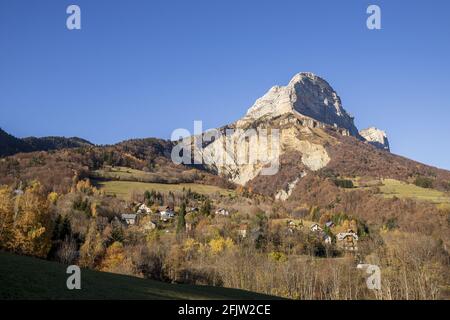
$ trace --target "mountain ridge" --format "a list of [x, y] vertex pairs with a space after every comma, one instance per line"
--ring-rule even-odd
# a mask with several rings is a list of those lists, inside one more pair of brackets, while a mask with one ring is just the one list
[[[444, 186], [450, 178], [449, 171], [428, 166], [390, 153], [389, 144], [386, 132], [373, 127], [359, 131], [354, 124], [354, 118], [344, 109], [340, 98], [327, 81], [309, 72], [302, 72], [295, 75], [287, 86], [274, 86], [251, 106], [242, 118], [219, 129], [222, 134], [225, 128], [233, 129], [231, 136], [221, 135], [213, 141], [206, 143], [203, 149], [193, 151], [203, 158], [207, 169], [227, 178], [232, 182], [245, 186], [249, 186], [254, 190], [263, 190], [258, 186], [259, 182], [269, 187], [266, 195], [275, 196], [288, 189], [293, 190], [296, 183], [309, 173], [317, 172], [333, 167], [338, 176], [357, 174], [359, 175], [370, 174], [375, 176], [398, 177], [405, 181], [415, 176], [431, 176]], [[280, 164], [279, 172], [264, 177], [262, 173], [268, 162], [241, 163], [240, 159], [249, 159], [256, 156], [267, 155], [273, 151], [273, 147], [268, 144], [260, 145], [259, 132], [269, 133], [274, 129], [278, 129], [280, 146], [279, 158]], [[242, 139], [242, 132], [246, 131], [256, 131]], [[187, 143], [191, 143], [188, 138]]]
[[62, 137], [58, 136], [36, 137], [32, 136], [23, 138], [18, 138], [8, 133], [1, 128], [0, 129], [0, 157], [13, 155], [17, 153], [26, 152], [24, 153], [39, 151], [44, 151], [57, 150], [67, 148], [74, 148], [90, 146], [94, 146], [94, 144], [87, 140], [77, 137]]

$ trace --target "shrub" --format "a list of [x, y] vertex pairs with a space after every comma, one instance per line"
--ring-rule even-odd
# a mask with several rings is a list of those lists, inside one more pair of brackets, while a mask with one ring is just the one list
[[398, 228], [398, 223], [396, 218], [389, 218], [385, 224], [386, 225], [384, 225], [387, 230], [392, 230]]
[[334, 182], [336, 186], [343, 188], [353, 188], [354, 186], [352, 181], [351, 180], [343, 179], [334, 179], [333, 182]]
[[91, 205], [88, 198], [83, 199], [80, 195], [79, 198], [78, 196], [74, 201], [72, 207], [75, 210], [81, 211], [85, 213], [86, 215], [90, 216], [91, 214]]
[[414, 182], [415, 185], [424, 188], [432, 188], [433, 186], [433, 180], [429, 178], [425, 177], [417, 177]]

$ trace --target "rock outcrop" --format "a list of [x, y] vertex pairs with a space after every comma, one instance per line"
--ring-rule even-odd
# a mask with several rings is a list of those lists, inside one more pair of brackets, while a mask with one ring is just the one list
[[390, 151], [390, 148], [388, 139], [385, 131], [378, 129], [374, 127], [371, 127], [360, 131], [359, 134], [370, 144], [380, 149]]
[[[212, 139], [205, 138], [208, 134], [204, 134], [200, 149], [194, 149], [193, 158], [202, 159], [205, 167], [218, 174], [224, 176], [235, 183], [243, 185], [261, 175], [271, 175], [270, 170], [277, 168], [277, 161], [285, 154], [294, 152], [299, 155], [299, 159], [294, 161], [308, 171], [317, 171], [325, 167], [331, 161], [331, 157], [327, 150], [327, 145], [339, 142], [326, 130], [332, 130], [342, 136], [352, 136], [358, 139], [363, 140], [354, 124], [354, 118], [343, 108], [340, 98], [330, 85], [323, 79], [311, 73], [299, 73], [285, 86], [274, 86], [262, 97], [256, 101], [243, 118], [218, 130]], [[283, 173], [283, 179], [286, 187], [278, 190], [276, 198], [282, 200], [287, 199], [297, 183], [307, 172], [301, 175], [297, 172]], [[377, 142], [378, 136], [365, 135], [372, 142]], [[191, 138], [183, 144], [192, 144]], [[383, 140], [378, 143], [385, 145]]]
[[309, 118], [327, 125], [333, 126], [346, 129], [351, 135], [358, 136], [358, 131], [354, 124], [354, 119], [345, 110], [342, 106], [340, 98], [330, 85], [323, 79], [311, 73], [303, 72], [294, 76], [287, 86], [274, 86], [249, 109], [245, 117], [237, 123], [240, 124], [254, 121], [261, 118], [273, 118], [288, 113], [293, 113], [302, 117]]

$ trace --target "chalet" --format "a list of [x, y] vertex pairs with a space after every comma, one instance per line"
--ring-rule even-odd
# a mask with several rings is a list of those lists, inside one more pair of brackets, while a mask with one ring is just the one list
[[151, 214], [152, 212], [152, 211], [148, 206], [144, 204], [140, 204], [138, 207], [137, 212], [137, 214]]
[[357, 251], [358, 249], [357, 245], [358, 239], [358, 237], [356, 233], [352, 230], [348, 230], [347, 232], [338, 233], [336, 236], [336, 240], [338, 247], [339, 247], [344, 250], [351, 251]]
[[128, 225], [134, 225], [136, 223], [136, 219], [137, 215], [135, 214], [121, 214], [121, 219]]
[[186, 209], [186, 213], [194, 212], [198, 212], [200, 210], [196, 207], [189, 207], [187, 208]]
[[165, 222], [169, 220], [174, 218], [175, 214], [175, 212], [168, 207], [166, 209], [160, 212], [160, 219]]
[[303, 225], [302, 221], [300, 222], [299, 223], [291, 220], [288, 220], [287, 223], [287, 230], [289, 233], [293, 233], [296, 229], [297, 230], [301, 229]]
[[295, 222], [291, 220], [287, 221], [287, 223], [288, 227], [292, 228], [296, 228], [297, 226]]
[[248, 225], [246, 224], [241, 224], [239, 227], [238, 231], [238, 235], [242, 238], [246, 238], [248, 233]]
[[228, 211], [225, 209], [221, 208], [215, 211], [216, 216], [217, 215], [228, 216], [230, 215], [229, 211]]
[[322, 231], [322, 228], [318, 225], [320, 224], [314, 223], [313, 223], [310, 228], [311, 231], [316, 232]]

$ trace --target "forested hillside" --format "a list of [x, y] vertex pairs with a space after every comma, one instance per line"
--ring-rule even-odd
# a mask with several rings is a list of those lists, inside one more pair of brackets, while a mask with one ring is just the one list
[[67, 148], [74, 148], [92, 146], [93, 144], [86, 140], [75, 137], [70, 138], [60, 137], [45, 137], [39, 138], [33, 137], [29, 137], [21, 139], [15, 137], [9, 134], [0, 128], [0, 157], [4, 156], [13, 155], [17, 153], [39, 151], [57, 150]]

